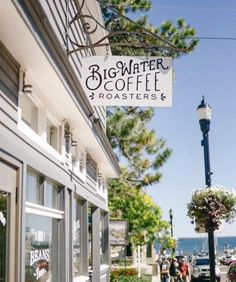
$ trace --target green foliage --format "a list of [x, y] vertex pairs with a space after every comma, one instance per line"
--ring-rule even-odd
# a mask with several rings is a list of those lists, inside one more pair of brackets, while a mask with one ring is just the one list
[[124, 13], [140, 11], [142, 12], [150, 10], [152, 1], [150, 0], [100, 0], [103, 10], [103, 13], [108, 16], [111, 16], [108, 7], [113, 7], [117, 9], [120, 13], [124, 14]]
[[160, 167], [164, 164], [171, 154], [171, 150], [167, 148], [164, 140], [156, 138], [156, 132], [148, 128], [147, 125], [153, 117], [153, 109], [149, 108], [145, 109], [129, 107], [123, 108], [119, 108], [110, 109], [109, 116], [107, 122], [107, 134], [113, 147], [121, 157], [126, 159], [128, 169], [123, 171], [123, 175], [122, 178], [130, 182], [130, 185], [139, 188], [147, 186], [159, 182], [161, 178]]
[[[147, 0], [133, 0], [135, 1], [127, 0], [100, 0], [105, 21], [105, 25], [110, 31], [117, 32], [125, 31], [125, 34], [113, 36], [109, 39], [112, 47], [112, 53], [115, 55], [147, 55], [145, 48], [140, 48], [134, 47], [134, 42], [140, 41], [138, 34], [133, 34], [130, 32], [139, 32], [143, 33], [144, 29], [149, 32], [166, 40], [178, 48], [183, 50], [180, 52], [176, 52], [171, 49], [163, 48], [164, 44], [163, 41], [153, 36], [149, 36], [144, 39], [147, 46], [157, 46], [160, 48], [149, 48], [150, 50], [148, 55], [153, 56], [170, 56], [174, 58], [190, 52], [194, 50], [198, 43], [198, 40], [193, 38], [196, 34], [196, 32], [194, 28], [187, 24], [183, 18], [177, 19], [175, 24], [170, 21], [164, 21], [159, 27], [155, 27], [149, 23], [146, 15], [131, 22], [124, 17], [117, 15], [114, 9], [116, 9], [120, 15], [125, 15], [128, 13], [145, 12], [151, 9], [151, 1]], [[116, 46], [112, 44], [121, 43], [131, 43], [130, 46]], [[109, 9], [113, 7], [113, 10]]]
[[110, 281], [115, 282], [144, 282], [144, 280], [140, 278], [139, 278], [136, 276], [121, 276], [118, 278]]
[[162, 225], [159, 231], [156, 235], [156, 240], [160, 246], [160, 251], [161, 253], [166, 250], [171, 250], [171, 251], [175, 248], [176, 248], [177, 243], [176, 239], [172, 238], [170, 235], [170, 226], [169, 222], [164, 221], [163, 220]]
[[228, 190], [224, 188], [215, 186], [217, 187], [212, 187], [194, 191], [191, 201], [187, 206], [188, 210], [187, 215], [200, 226], [205, 228], [207, 232], [208, 231], [214, 230], [218, 229], [223, 219], [227, 222], [231, 222], [234, 218], [236, 213], [236, 197], [235, 193]]
[[138, 282], [151, 281], [150, 278], [150, 277], [143, 278], [139, 278], [137, 277], [138, 273], [136, 269], [130, 268], [126, 268], [128, 269], [121, 269], [113, 270], [111, 273], [110, 281], [113, 282]]
[[111, 274], [111, 278], [113, 279], [117, 278], [121, 276], [137, 276], [138, 273], [136, 269], [134, 268], [121, 268], [119, 269], [113, 270]]
[[162, 219], [162, 214], [161, 210], [154, 202], [151, 197], [141, 190], [135, 188], [124, 182], [118, 178], [110, 181], [109, 186], [108, 195], [110, 214], [111, 219], [124, 219], [128, 220], [129, 224], [129, 230], [130, 234], [129, 239], [132, 244], [136, 246], [145, 244], [154, 241], [157, 233], [166, 234], [163, 229], [169, 229], [169, 224]]
[[145, 281], [140, 278], [137, 277], [138, 272], [137, 271], [136, 269], [132, 268], [128, 268], [126, 269], [121, 269], [113, 270], [111, 273], [111, 277], [110, 281], [113, 282], [140, 282]]
[[[143, 188], [156, 184], [161, 180], [161, 174], [160, 169], [171, 155], [171, 150], [167, 147], [165, 142], [162, 138], [158, 138], [154, 130], [149, 129], [148, 124], [152, 119], [154, 112], [152, 108], [128, 107], [117, 107], [115, 108], [108, 108], [107, 130], [107, 134], [110, 141], [119, 161], [126, 165], [122, 170], [121, 176], [117, 179], [112, 180], [108, 183], [110, 216], [114, 219], [125, 219], [129, 221], [130, 241], [133, 245], [143, 244], [153, 241], [157, 235], [158, 239], [162, 243], [163, 249], [170, 248], [174, 244], [169, 233], [169, 224], [162, 219], [162, 215], [160, 209], [144, 191], [143, 193]], [[110, 40], [113, 55], [158, 56], [171, 56], [175, 58], [192, 51], [197, 45], [198, 41], [189, 37], [195, 36], [195, 30], [182, 19], [178, 19], [176, 24], [166, 21], [162, 23], [160, 27], [155, 27], [150, 24], [147, 17], [143, 16], [130, 22], [125, 16], [129, 13], [145, 12], [151, 9], [151, 0], [100, 0], [106, 28], [111, 31], [117, 33]], [[156, 36], [147, 37], [143, 39], [149, 51], [144, 48], [134, 48], [134, 42], [139, 42], [140, 38], [138, 34], [145, 32], [159, 36], [184, 51], [177, 52], [162, 46], [166, 45], [162, 40], [158, 40]], [[125, 46], [115, 46], [116, 43], [125, 43]], [[160, 47], [158, 48], [148, 48], [153, 45]], [[121, 35], [119, 37], [119, 32], [126, 32]]]
[[122, 276], [116, 279], [110, 281], [114, 282], [144, 282], [144, 280], [135, 276]]

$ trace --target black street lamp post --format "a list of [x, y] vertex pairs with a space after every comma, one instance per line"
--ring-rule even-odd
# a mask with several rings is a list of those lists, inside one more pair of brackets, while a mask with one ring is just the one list
[[[211, 109], [210, 107], [205, 101], [204, 97], [203, 96], [201, 103], [198, 107], [197, 109], [199, 120], [201, 130], [203, 135], [203, 139], [201, 143], [204, 149], [204, 153], [205, 175], [205, 183], [207, 187], [211, 187], [211, 173], [210, 164], [209, 145], [208, 134], [210, 130], [211, 113]], [[208, 243], [209, 251], [210, 273], [210, 280], [211, 282], [215, 282], [215, 256], [214, 235], [214, 231], [213, 229], [208, 231]]]
[[[171, 232], [171, 237], [173, 240], [173, 211], [171, 208], [169, 211], [170, 222]], [[175, 246], [172, 250], [172, 255], [176, 254], [175, 253]]]
[[173, 212], [171, 208], [169, 211], [170, 222], [171, 230], [171, 236], [173, 239]]

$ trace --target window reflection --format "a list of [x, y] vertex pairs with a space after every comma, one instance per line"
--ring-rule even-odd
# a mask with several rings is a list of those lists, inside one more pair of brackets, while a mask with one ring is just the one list
[[26, 201], [31, 202], [36, 204], [40, 204], [40, 177], [30, 172], [28, 172], [27, 177], [27, 184], [26, 197]]
[[81, 241], [80, 243], [81, 237], [81, 202], [77, 200], [75, 200], [73, 206], [73, 254], [74, 272], [74, 277], [78, 277], [80, 273], [80, 257], [81, 251], [80, 247]]
[[105, 242], [104, 225], [104, 214], [101, 210], [100, 221], [100, 263], [103, 264], [105, 263]]
[[92, 208], [88, 208], [88, 242], [89, 240], [88, 247], [88, 251], [89, 251], [88, 255], [89, 265], [89, 269], [92, 269], [92, 242], [93, 238], [92, 237]]
[[57, 187], [51, 183], [50, 182], [46, 182], [45, 184], [44, 197], [44, 206], [51, 208], [57, 209], [58, 207], [58, 187]]
[[32, 282], [36, 281], [43, 282], [58, 281], [57, 271], [58, 267], [58, 249], [57, 230], [58, 220], [56, 219], [30, 214], [26, 214], [25, 244], [25, 282]]
[[8, 259], [7, 258], [7, 247], [8, 243], [7, 243], [8, 223], [8, 218], [9, 218], [8, 214], [9, 198], [9, 194], [8, 194], [4, 192], [0, 191], [0, 281], [6, 281], [7, 263]]

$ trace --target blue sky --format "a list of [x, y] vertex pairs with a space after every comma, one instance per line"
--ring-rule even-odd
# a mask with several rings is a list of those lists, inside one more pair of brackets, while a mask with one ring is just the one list
[[[165, 219], [169, 219], [169, 208], [173, 209], [174, 219], [174, 237], [199, 237], [186, 215], [187, 211], [186, 205], [190, 200], [192, 190], [205, 186], [203, 149], [200, 144], [202, 137], [195, 108], [200, 104], [203, 93], [213, 110], [210, 135], [210, 154], [213, 185], [219, 184], [229, 188], [236, 188], [236, 132], [235, 128], [236, 120], [236, 40], [200, 40], [199, 46], [193, 53], [176, 60], [174, 64], [176, 75], [173, 94], [173, 108], [155, 108], [156, 114], [151, 124], [152, 128], [156, 129], [158, 136], [164, 138], [173, 152], [171, 157], [161, 170], [163, 177], [160, 183], [149, 189], [149, 193], [158, 205], [162, 207]], [[185, 21], [197, 29], [197, 36], [204, 37], [236, 37], [236, 0], [216, 0], [168, 0], [153, 0], [153, 10], [147, 14], [153, 25], [158, 25], [165, 19], [175, 20], [180, 17], [184, 17]], [[225, 236], [236, 235], [236, 222], [230, 225], [225, 225], [224, 230], [217, 236]]]

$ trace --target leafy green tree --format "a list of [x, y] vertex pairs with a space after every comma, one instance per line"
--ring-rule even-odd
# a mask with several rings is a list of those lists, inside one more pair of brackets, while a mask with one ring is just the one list
[[[131, 22], [125, 15], [140, 12], [145, 12], [151, 9], [151, 0], [133, 0], [135, 1], [127, 0], [102, 0], [100, 1], [102, 8], [106, 28], [112, 32], [115, 32], [113, 36], [109, 39], [112, 49], [112, 53], [115, 55], [133, 55], [170, 56], [174, 58], [190, 52], [194, 50], [198, 43], [198, 40], [194, 38], [196, 32], [194, 28], [187, 24], [183, 18], [177, 19], [175, 24], [170, 21], [164, 21], [159, 27], [155, 27], [147, 21], [149, 20], [145, 15]], [[149, 51], [144, 48], [137, 48], [133, 42], [140, 42], [141, 39]], [[139, 35], [144, 33], [149, 35], [145, 37]], [[165, 44], [167, 40], [170, 44]], [[169, 49], [170, 45], [173, 46]]]
[[162, 219], [162, 213], [160, 208], [154, 203], [153, 199], [144, 192], [143, 191], [130, 186], [129, 183], [124, 183], [119, 178], [111, 180], [109, 187], [109, 193], [110, 217], [113, 219], [123, 219], [128, 220], [129, 224], [130, 239], [130, 243], [135, 246], [150, 243], [154, 241], [158, 233], [166, 235], [166, 231], [170, 227], [168, 222], [167, 222]]
[[147, 125], [153, 117], [153, 109], [149, 108], [145, 109], [138, 108], [118, 108], [113, 109], [107, 121], [107, 133], [113, 147], [121, 158], [119, 158], [127, 163], [127, 170], [123, 171], [122, 179], [130, 182], [130, 185], [140, 188], [146, 187], [160, 181], [161, 175], [159, 171], [160, 168], [171, 154], [171, 150], [167, 148], [164, 140], [156, 138], [156, 132], [148, 128]]
[[[155, 130], [149, 129], [148, 124], [152, 119], [154, 112], [152, 108], [129, 107], [118, 107], [116, 108], [108, 108], [107, 130], [107, 134], [116, 153], [121, 163], [125, 164], [126, 167], [122, 169], [121, 176], [117, 179], [110, 181], [109, 186], [109, 206], [112, 218], [127, 219], [129, 222], [129, 226], [131, 234], [131, 242], [134, 244], [143, 244], [147, 241], [151, 242], [156, 236], [161, 243], [164, 249], [168, 248], [173, 249], [174, 240], [170, 238], [169, 229], [169, 224], [162, 219], [162, 215], [160, 209], [142, 189], [148, 186], [159, 182], [161, 178], [160, 169], [167, 160], [171, 154], [171, 151], [166, 145], [165, 141], [161, 138], [157, 138]], [[175, 24], [169, 21], [163, 22], [159, 27], [155, 27], [148, 22], [148, 18], [144, 16], [133, 20], [129, 20], [126, 15], [148, 11], [151, 7], [151, 0], [100, 0], [106, 28], [111, 31], [113, 35], [109, 38], [113, 55], [158, 56], [169, 56], [176, 58], [188, 53], [194, 50], [198, 43], [197, 39], [192, 39], [195, 35], [195, 29], [190, 26], [182, 19], [178, 19]], [[140, 39], [146, 48], [141, 48], [137, 46], [136, 42], [140, 42]], [[140, 37], [144, 33], [150, 36]]]
[[172, 238], [170, 235], [170, 228], [169, 224], [166, 224], [156, 235], [156, 240], [160, 246], [160, 253], [162, 253], [166, 250], [171, 250], [172, 253], [174, 249], [175, 249], [177, 244], [176, 239]]

